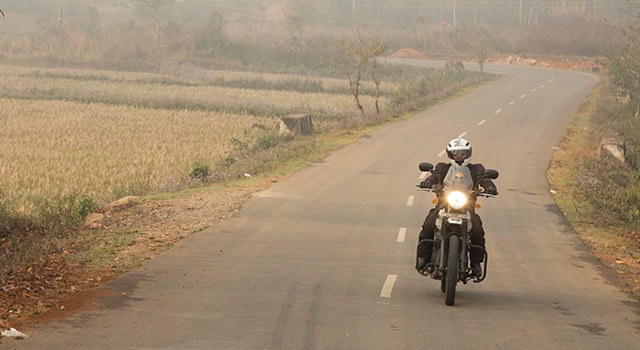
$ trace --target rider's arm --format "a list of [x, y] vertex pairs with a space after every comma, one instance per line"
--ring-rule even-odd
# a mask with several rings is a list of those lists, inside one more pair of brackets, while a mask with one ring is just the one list
[[420, 188], [434, 188], [435, 185], [441, 184], [448, 170], [449, 166], [447, 163], [438, 163], [432, 171], [430, 176], [428, 176], [425, 180], [420, 183]]
[[434, 183], [439, 184], [443, 182], [444, 178], [445, 178], [450, 166], [450, 164], [441, 162], [437, 163], [430, 177], [434, 180]]
[[[486, 169], [482, 164], [477, 163], [470, 165], [473, 179], [474, 177], [474, 182], [482, 178], [484, 173]], [[492, 191], [486, 191], [489, 192], [495, 192], [497, 195], [497, 189], [495, 183], [491, 179], [485, 178], [477, 182], [481, 187], [486, 190], [492, 187]]]

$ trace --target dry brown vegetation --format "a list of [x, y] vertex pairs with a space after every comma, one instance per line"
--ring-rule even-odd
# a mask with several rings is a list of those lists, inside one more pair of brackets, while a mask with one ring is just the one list
[[619, 122], [614, 115], [619, 107], [608, 80], [604, 79], [584, 103], [568, 129], [559, 147], [554, 156], [548, 172], [548, 178], [556, 202], [579, 235], [595, 255], [607, 266], [613, 269], [627, 285], [631, 293], [640, 299], [640, 233], [634, 225], [634, 220], [627, 217], [618, 218], [617, 210], [625, 207], [618, 181], [634, 170], [630, 167], [600, 151], [602, 137], [609, 137], [614, 130], [613, 125]]
[[40, 202], [55, 198], [61, 198], [80, 193], [91, 197], [103, 204], [126, 194], [142, 194], [154, 189], [170, 189], [184, 187], [189, 180], [188, 174], [194, 163], [199, 160], [211, 165], [233, 150], [232, 137], [240, 137], [256, 123], [265, 123], [271, 128], [277, 127], [272, 120], [259, 120], [253, 116], [201, 111], [163, 110], [96, 103], [91, 104], [63, 101], [36, 101], [9, 99], [0, 99], [3, 108], [0, 147], [3, 161], [0, 167], [0, 184], [5, 198], [11, 198], [11, 207], [27, 217], [33, 215]]
[[[348, 94], [299, 92], [215, 86], [201, 76], [194, 82], [183, 78], [171, 80], [161, 75], [133, 73], [37, 69], [0, 66], [0, 88], [5, 96], [15, 97], [0, 99], [3, 108], [0, 147], [3, 161], [0, 165], [0, 184], [6, 209], [28, 217], [38, 214], [38, 205], [51, 199], [78, 195], [89, 196], [100, 206], [125, 195], [144, 194], [160, 190], [172, 190], [188, 187], [192, 179], [188, 176], [196, 163], [212, 168], [225, 161], [235, 148], [253, 142], [256, 130], [278, 134], [280, 125], [276, 115], [303, 111], [318, 116], [347, 116], [353, 108], [352, 98]], [[219, 74], [227, 81], [235, 78], [272, 80], [287, 78], [281, 76], [228, 72]], [[319, 85], [336, 86], [341, 80], [316, 78]], [[316, 128], [323, 129], [323, 118], [317, 118]], [[372, 106], [372, 96], [363, 96], [365, 103]]]

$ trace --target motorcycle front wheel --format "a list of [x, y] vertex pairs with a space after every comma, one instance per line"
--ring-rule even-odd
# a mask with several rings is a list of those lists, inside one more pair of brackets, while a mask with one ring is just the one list
[[448, 239], [448, 244], [447, 261], [444, 291], [445, 293], [445, 304], [450, 306], [454, 305], [455, 301], [455, 295], [458, 278], [459, 252], [459, 238], [455, 235], [451, 235]]

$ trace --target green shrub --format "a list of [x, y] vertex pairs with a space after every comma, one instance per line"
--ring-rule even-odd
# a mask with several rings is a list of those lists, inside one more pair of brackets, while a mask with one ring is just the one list
[[[583, 206], [585, 211], [582, 215], [596, 220], [605, 225], [635, 228], [640, 227], [640, 175], [638, 171], [635, 147], [630, 147], [626, 157], [628, 162], [624, 163], [604, 155], [598, 156], [595, 152], [583, 153], [582, 158], [577, 161], [578, 167], [573, 171], [578, 189], [576, 199]], [[590, 119], [587, 144], [594, 150], [598, 148], [602, 139], [612, 137], [620, 138], [630, 145], [640, 145], [640, 134], [637, 121], [633, 114], [634, 109], [620, 103], [616, 96], [616, 92], [608, 81], [603, 81], [604, 87]]]
[[77, 218], [84, 219], [90, 213], [98, 208], [98, 204], [96, 202], [92, 197], [86, 195], [82, 195], [76, 203], [74, 211]]
[[33, 218], [33, 224], [37, 226], [53, 230], [57, 230], [67, 226], [75, 226], [81, 223], [88, 214], [99, 207], [96, 201], [91, 197], [87, 195], [81, 195], [73, 193], [59, 198], [42, 198], [40, 202], [41, 204], [38, 208]]
[[6, 235], [10, 232], [13, 227], [13, 215], [2, 192], [0, 192], [0, 239]]
[[192, 179], [198, 179], [202, 181], [206, 180], [212, 175], [212, 171], [210, 167], [202, 162], [197, 162], [192, 168], [191, 172], [189, 174]]
[[277, 132], [265, 132], [257, 136], [253, 149], [256, 150], [266, 150], [272, 148], [280, 143], [284, 143], [291, 140], [293, 136], [289, 134], [282, 134], [282, 135]]
[[225, 166], [229, 166], [233, 164], [236, 160], [234, 156], [232, 155], [228, 155], [223, 159], [222, 164]]

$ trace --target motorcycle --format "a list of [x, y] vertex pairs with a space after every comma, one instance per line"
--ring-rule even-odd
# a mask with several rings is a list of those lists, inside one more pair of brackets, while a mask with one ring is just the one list
[[[441, 281], [441, 289], [445, 296], [445, 305], [454, 305], [456, 288], [458, 282], [465, 284], [472, 279], [475, 284], [481, 282], [486, 278], [488, 257], [487, 250], [478, 245], [471, 244], [471, 232], [472, 227], [471, 214], [480, 206], [476, 204], [477, 197], [495, 197], [495, 195], [484, 193], [477, 184], [486, 178], [493, 179], [498, 179], [498, 171], [491, 169], [486, 170], [481, 179], [474, 183], [469, 167], [452, 164], [443, 182], [435, 188], [423, 188], [418, 185], [419, 190], [436, 192], [435, 204], [438, 211], [436, 219], [436, 227], [434, 239], [423, 239], [418, 242], [418, 251], [420, 246], [429, 242], [433, 243], [433, 251], [431, 261], [424, 270], [418, 272], [424, 276], [429, 276], [433, 279]], [[471, 248], [482, 249], [484, 256], [481, 264], [483, 272], [481, 276], [474, 276], [470, 266], [469, 253]], [[419, 164], [419, 169], [424, 172], [432, 172], [434, 167], [431, 163], [424, 162]]]

